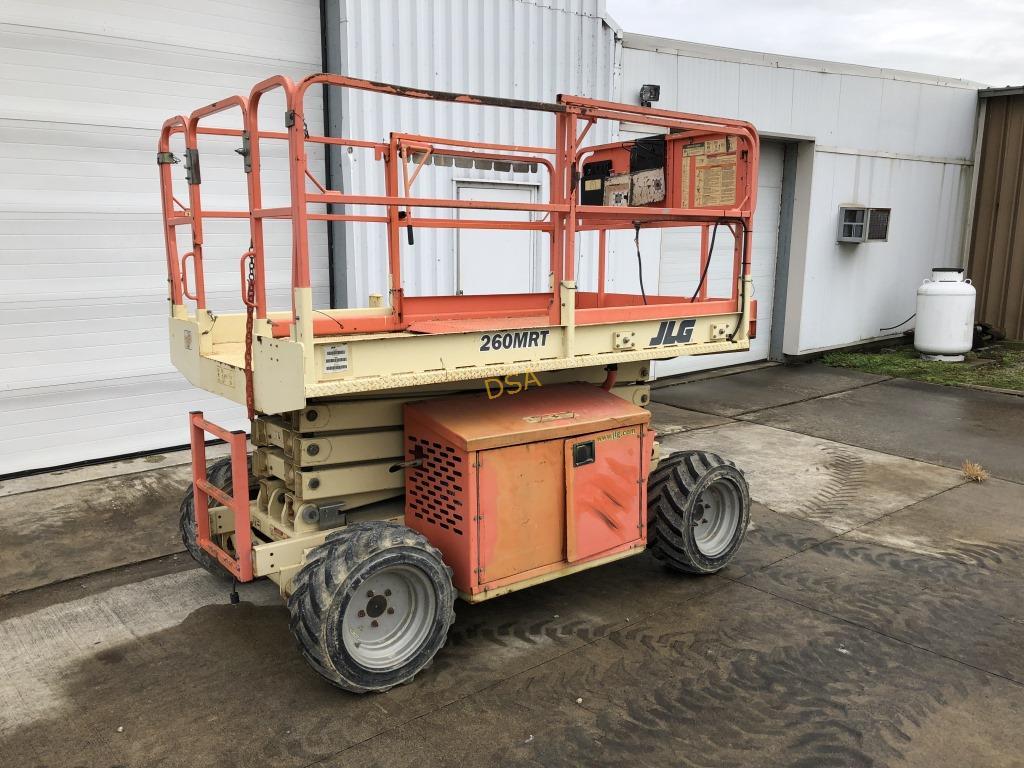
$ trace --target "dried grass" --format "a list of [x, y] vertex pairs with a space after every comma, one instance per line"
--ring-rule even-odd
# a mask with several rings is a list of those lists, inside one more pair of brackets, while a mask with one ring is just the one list
[[989, 479], [990, 475], [981, 465], [975, 462], [965, 459], [962, 464], [962, 472], [965, 479], [969, 481], [982, 482]]

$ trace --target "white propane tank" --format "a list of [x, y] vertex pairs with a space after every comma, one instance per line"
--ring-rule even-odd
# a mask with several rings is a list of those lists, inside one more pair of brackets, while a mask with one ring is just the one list
[[914, 346], [924, 360], [962, 361], [965, 353], [972, 349], [976, 291], [970, 280], [965, 280], [962, 267], [933, 267], [931, 280], [925, 279], [917, 291], [917, 308]]

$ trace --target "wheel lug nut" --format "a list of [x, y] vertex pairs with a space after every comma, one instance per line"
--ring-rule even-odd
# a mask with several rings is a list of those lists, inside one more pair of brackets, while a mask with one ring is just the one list
[[390, 607], [387, 609], [387, 613], [390, 614], [394, 614], [394, 609]]
[[391, 590], [390, 589], [386, 589], [384, 594], [386, 595], [384, 596], [391, 596], [392, 594]]
[[374, 592], [371, 590], [367, 592], [367, 597], [370, 598], [374, 597]]
[[358, 617], [362, 618], [363, 617], [366, 615], [364, 610], [360, 610], [358, 613]]
[[373, 620], [371, 623], [371, 627], [376, 628], [379, 626], [379, 622], [377, 620]]

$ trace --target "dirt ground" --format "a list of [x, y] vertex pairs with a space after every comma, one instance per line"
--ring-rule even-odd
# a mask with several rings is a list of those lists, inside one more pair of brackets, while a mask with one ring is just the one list
[[[0, 688], [0, 766], [335, 766], [925, 766], [1024, 766], [1024, 398], [810, 365], [766, 368], [692, 382], [658, 384], [652, 409], [664, 451], [697, 448], [720, 452], [746, 471], [755, 503], [748, 538], [735, 561], [718, 576], [676, 576], [645, 554], [476, 606], [458, 604], [456, 625], [433, 666], [410, 684], [379, 695], [353, 696], [331, 688], [306, 667], [295, 647], [275, 585], [259, 582], [241, 587], [242, 604], [229, 605], [227, 587], [192, 565], [175, 534], [177, 504], [188, 474], [179, 457], [126, 464], [106, 478], [97, 468], [0, 484]], [[966, 483], [958, 467], [966, 457], [983, 465], [993, 477], [984, 483]]]

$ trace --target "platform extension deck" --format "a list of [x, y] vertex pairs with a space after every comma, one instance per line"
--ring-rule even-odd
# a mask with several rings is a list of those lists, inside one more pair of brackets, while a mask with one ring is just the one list
[[[477, 329], [457, 331], [458, 324], [436, 323], [434, 333], [394, 332], [386, 333], [318, 336], [314, 338], [311, 369], [306, 376], [304, 346], [293, 339], [258, 334], [253, 345], [254, 392], [258, 412], [279, 413], [303, 408], [307, 400], [444, 383], [669, 358], [681, 355], [709, 354], [750, 348], [747, 337], [730, 337], [740, 323], [739, 312], [719, 315], [648, 320], [640, 319], [590, 325], [551, 326], [526, 323], [462, 321], [462, 325], [478, 325]], [[241, 403], [246, 403], [244, 348], [243, 340], [212, 342], [205, 353], [193, 341], [203, 335], [194, 319], [171, 319], [172, 358], [193, 384]], [[216, 326], [223, 322], [244, 327], [242, 316], [220, 316], [213, 321], [210, 336], [217, 337]]]

